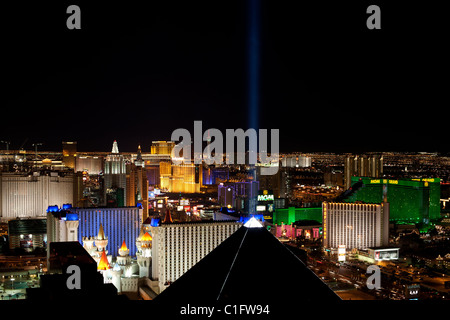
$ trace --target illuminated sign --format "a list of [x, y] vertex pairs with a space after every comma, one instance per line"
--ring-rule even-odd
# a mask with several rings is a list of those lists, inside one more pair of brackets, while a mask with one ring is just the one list
[[411, 179], [412, 181], [416, 181], [431, 182], [435, 182], [435, 179], [433, 178], [424, 178], [420, 179]]
[[274, 197], [273, 192], [272, 192], [268, 190], [264, 190], [261, 192], [260, 190], [260, 193], [257, 198], [258, 201], [273, 201], [274, 199]]
[[418, 300], [417, 299], [420, 293], [420, 285], [416, 284], [412, 284], [414, 285], [407, 285], [405, 289], [406, 297], [406, 299], [414, 300]]
[[375, 260], [397, 260], [398, 258], [398, 249], [390, 249], [392, 250], [387, 249], [385, 250], [377, 250], [374, 252], [374, 256]]
[[267, 195], [258, 195], [257, 200], [260, 201], [272, 201], [274, 200], [274, 196], [273, 194]]
[[[385, 184], [389, 183], [390, 184], [398, 184], [398, 180], [384, 179], [383, 178], [383, 183]], [[371, 179], [370, 182], [372, 184], [380, 184], [381, 182], [381, 180], [379, 179]]]
[[258, 201], [273, 201], [274, 199], [274, 195], [258, 195]]
[[264, 205], [259, 205], [256, 207], [256, 211], [265, 211], [266, 210], [266, 206]]
[[346, 249], [345, 245], [339, 245], [338, 250], [338, 261], [341, 262], [345, 262], [345, 260], [346, 256], [345, 258]]

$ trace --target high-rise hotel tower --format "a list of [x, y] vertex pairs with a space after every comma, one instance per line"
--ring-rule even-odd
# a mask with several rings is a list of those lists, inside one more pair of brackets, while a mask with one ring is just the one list
[[389, 203], [385, 202], [377, 204], [349, 203], [341, 203], [325, 202], [322, 205], [323, 231], [323, 244], [324, 248], [337, 248], [344, 245], [347, 249], [366, 249], [370, 247], [379, 247], [388, 245], [389, 235]]

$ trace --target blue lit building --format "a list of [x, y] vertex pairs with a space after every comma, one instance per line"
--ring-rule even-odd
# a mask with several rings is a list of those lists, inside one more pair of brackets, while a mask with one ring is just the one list
[[101, 223], [103, 227], [105, 235], [108, 239], [108, 243], [105, 249], [113, 256], [117, 256], [120, 248], [124, 240], [128, 249], [130, 250], [130, 256], [136, 255], [136, 239], [139, 235], [143, 219], [143, 210], [137, 207], [120, 207], [118, 208], [75, 208], [70, 211], [79, 215], [79, 219], [78, 238], [80, 242], [83, 237], [92, 237], [97, 236]]
[[77, 214], [71, 211], [73, 205], [69, 204], [64, 204], [60, 209], [57, 205], [49, 206], [46, 212], [47, 214], [46, 224], [47, 228], [47, 248], [51, 242], [78, 241], [78, 234], [79, 218]]

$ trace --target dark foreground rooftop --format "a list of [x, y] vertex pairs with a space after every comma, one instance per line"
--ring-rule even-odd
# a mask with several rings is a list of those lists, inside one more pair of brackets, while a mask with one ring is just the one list
[[299, 259], [270, 233], [264, 228], [249, 228], [243, 226], [233, 234], [160, 294], [154, 301], [163, 304], [203, 304], [256, 303], [260, 304], [265, 303], [272, 305], [291, 307], [296, 306], [307, 306], [309, 302], [317, 303], [339, 302], [340, 298], [323, 282]]

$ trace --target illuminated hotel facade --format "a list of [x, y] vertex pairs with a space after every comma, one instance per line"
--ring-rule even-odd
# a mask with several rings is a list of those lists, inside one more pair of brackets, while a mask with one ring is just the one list
[[120, 208], [72, 208], [70, 212], [77, 214], [79, 218], [78, 235], [79, 241], [85, 237], [91, 237], [95, 236], [102, 225], [105, 233], [108, 237], [108, 241], [105, 249], [114, 255], [118, 252], [124, 240], [126, 242], [131, 256], [135, 255], [137, 250], [135, 242], [139, 235], [141, 226], [143, 219], [143, 210], [136, 207], [122, 207]]
[[63, 160], [64, 166], [65, 166], [69, 168], [74, 169], [76, 164], [77, 150], [77, 142], [64, 142], [63, 140], [62, 144], [63, 148]]
[[346, 157], [344, 165], [344, 169], [345, 187], [346, 189], [350, 188], [353, 182], [352, 179], [353, 176], [358, 176], [378, 178], [383, 176], [383, 156], [379, 155], [368, 156], [364, 155], [362, 156], [350, 156]]
[[30, 175], [26, 174], [8, 173], [0, 173], [0, 217], [7, 219], [31, 217], [46, 217], [46, 210], [51, 205], [56, 205], [62, 207], [63, 204], [76, 202], [79, 195], [73, 190], [77, 183], [77, 176], [71, 173], [65, 173], [51, 172], [47, 175], [42, 175], [37, 171]]
[[[105, 200], [106, 204], [107, 195], [116, 193], [121, 195], [118, 206], [124, 206], [126, 202], [126, 162], [123, 155], [122, 156], [119, 152], [117, 141], [114, 141], [111, 153], [106, 158], [104, 169], [104, 182]], [[118, 191], [120, 188], [122, 191], [120, 194]]]
[[184, 164], [175, 165], [168, 161], [160, 162], [160, 183], [161, 189], [176, 193], [178, 192], [183, 193], [199, 193], [202, 185], [202, 169], [201, 165], [195, 164]]
[[395, 222], [418, 223], [422, 222], [427, 224], [431, 221], [436, 220], [440, 218], [440, 178], [398, 179], [381, 179], [355, 176], [351, 178], [352, 185], [359, 181], [363, 182], [364, 187], [356, 191], [346, 202], [352, 202], [379, 203], [385, 200], [390, 203], [390, 221]]
[[144, 219], [148, 216], [148, 194], [149, 186], [144, 161], [142, 158], [141, 149], [139, 145], [136, 160], [132, 163], [127, 164], [127, 173], [126, 180], [127, 178], [126, 197], [126, 206], [138, 206], [142, 207], [143, 211]]
[[343, 203], [323, 202], [322, 207], [323, 235], [323, 247], [334, 249], [344, 245], [347, 250], [356, 249], [366, 249], [370, 247], [380, 247], [388, 245], [389, 237], [389, 203], [385, 202], [380, 204]]
[[283, 155], [285, 156], [281, 156], [281, 160], [280, 160], [282, 168], [283, 167], [288, 167], [292, 168], [299, 167], [303, 168], [307, 167], [311, 167], [312, 162], [311, 157], [300, 155]]
[[158, 281], [158, 286], [157, 290], [162, 291], [181, 276], [199, 261], [242, 226], [241, 222], [229, 221], [175, 223], [164, 223], [155, 227], [150, 227], [153, 239], [152, 250], [152, 281]]
[[166, 155], [171, 155], [173, 149], [175, 145], [175, 142], [171, 141], [152, 141], [151, 150], [151, 154]]

